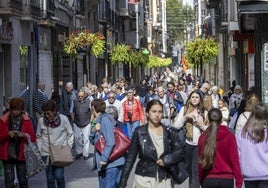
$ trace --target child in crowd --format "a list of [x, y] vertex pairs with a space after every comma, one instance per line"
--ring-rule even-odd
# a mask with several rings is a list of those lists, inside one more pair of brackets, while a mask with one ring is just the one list
[[227, 105], [226, 101], [223, 99], [219, 99], [218, 104], [218, 108], [222, 113], [222, 115], [223, 119], [221, 124], [224, 125], [228, 126], [229, 118], [229, 113], [230, 113], [228, 108]]

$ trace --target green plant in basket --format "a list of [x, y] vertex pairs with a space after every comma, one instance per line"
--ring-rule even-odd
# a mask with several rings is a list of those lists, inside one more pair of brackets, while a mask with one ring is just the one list
[[102, 34], [98, 33], [92, 33], [85, 29], [85, 30], [80, 31], [71, 33], [65, 42], [64, 47], [64, 51], [68, 54], [72, 56], [76, 56], [79, 52], [81, 50], [85, 50], [97, 57], [103, 53], [105, 49], [105, 42], [104, 37]]

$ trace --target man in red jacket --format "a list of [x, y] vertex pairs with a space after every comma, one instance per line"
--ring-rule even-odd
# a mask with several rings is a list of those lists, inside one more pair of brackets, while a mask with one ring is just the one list
[[134, 98], [134, 94], [133, 90], [129, 90], [127, 93], [127, 100], [126, 100], [122, 103], [123, 111], [123, 122], [127, 124], [128, 130], [128, 134], [131, 139], [133, 134], [133, 133], [136, 127], [140, 126], [138, 125], [143, 125], [145, 122], [144, 112], [140, 101], [138, 99]]

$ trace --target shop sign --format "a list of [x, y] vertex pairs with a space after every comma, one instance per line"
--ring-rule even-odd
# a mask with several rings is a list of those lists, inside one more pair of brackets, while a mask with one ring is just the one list
[[13, 39], [13, 28], [11, 26], [5, 25], [1, 25], [0, 28], [0, 40], [7, 40], [9, 41]]

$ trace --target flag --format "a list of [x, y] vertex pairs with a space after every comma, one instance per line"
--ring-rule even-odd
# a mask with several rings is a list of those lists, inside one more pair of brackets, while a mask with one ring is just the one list
[[137, 2], [137, 0], [128, 0], [128, 4], [134, 4], [134, 6]]
[[182, 54], [181, 60], [182, 62], [184, 71], [188, 69], [189, 66], [187, 61], [185, 57], [185, 54]]

